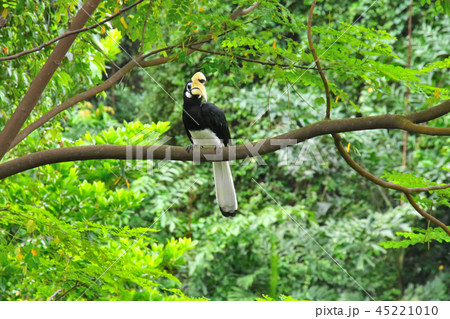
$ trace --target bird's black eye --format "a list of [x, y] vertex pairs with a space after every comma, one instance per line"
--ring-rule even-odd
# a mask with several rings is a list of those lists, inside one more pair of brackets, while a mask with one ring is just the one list
[[187, 86], [187, 87], [190, 91], [191, 87], [191, 83], [188, 83]]

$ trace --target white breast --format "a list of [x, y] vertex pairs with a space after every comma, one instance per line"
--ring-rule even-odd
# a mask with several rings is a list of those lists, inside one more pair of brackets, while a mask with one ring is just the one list
[[197, 144], [203, 146], [215, 146], [219, 147], [223, 146], [222, 142], [220, 140], [217, 136], [212, 130], [208, 129], [203, 129], [205, 130], [189, 131], [191, 135], [194, 144]]

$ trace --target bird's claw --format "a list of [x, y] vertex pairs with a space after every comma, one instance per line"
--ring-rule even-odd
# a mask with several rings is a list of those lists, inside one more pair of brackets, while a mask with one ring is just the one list
[[186, 151], [189, 152], [193, 151], [194, 148], [197, 147], [201, 146], [197, 144], [190, 144], [192, 145], [188, 145], [186, 148]]

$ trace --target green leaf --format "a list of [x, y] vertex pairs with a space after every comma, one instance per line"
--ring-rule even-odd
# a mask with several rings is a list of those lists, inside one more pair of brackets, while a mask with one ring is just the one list
[[31, 219], [27, 222], [26, 226], [27, 230], [28, 233], [32, 233], [36, 228], [35, 220]]
[[413, 245], [430, 243], [434, 241], [441, 243], [444, 242], [450, 242], [450, 236], [441, 228], [435, 228], [431, 227], [427, 230], [417, 229], [413, 229], [418, 232], [399, 232], [395, 233], [399, 236], [402, 236], [407, 239], [400, 241], [394, 241], [382, 242], [378, 244], [386, 248], [392, 248], [396, 249], [401, 248], [406, 248]]

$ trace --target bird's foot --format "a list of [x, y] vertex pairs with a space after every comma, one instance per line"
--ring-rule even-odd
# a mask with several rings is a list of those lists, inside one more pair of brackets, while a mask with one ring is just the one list
[[192, 144], [186, 147], [186, 151], [189, 152], [193, 151], [193, 149], [199, 147], [201, 148], [201, 145], [197, 144]]
[[214, 149], [216, 153], [217, 151], [223, 149], [224, 145], [222, 144], [220, 145], [216, 145], [215, 144]]

